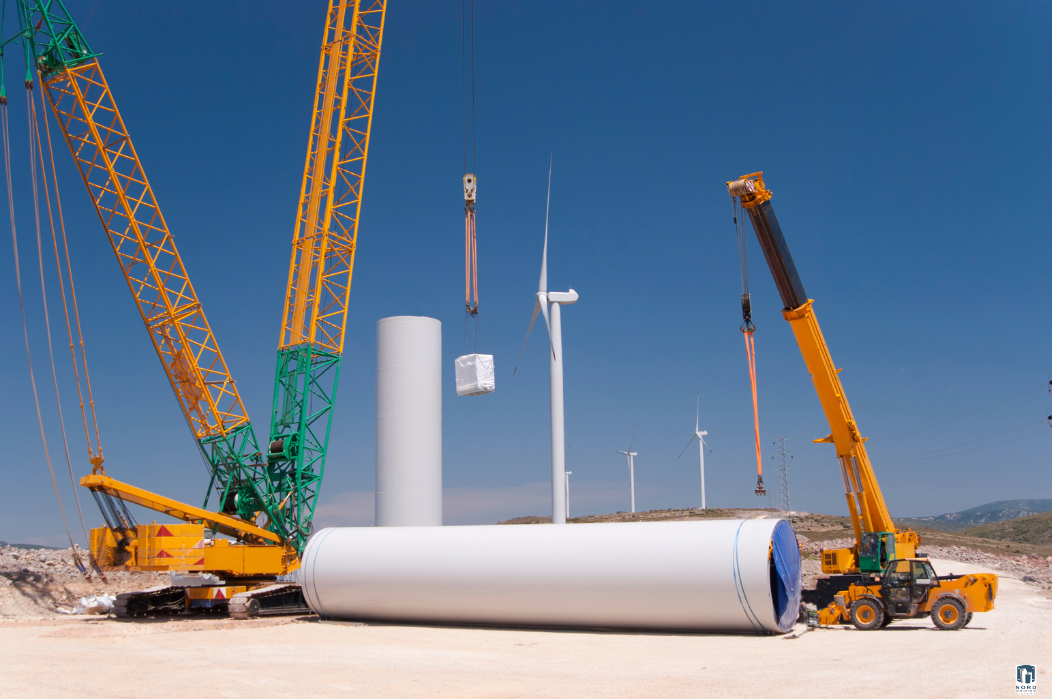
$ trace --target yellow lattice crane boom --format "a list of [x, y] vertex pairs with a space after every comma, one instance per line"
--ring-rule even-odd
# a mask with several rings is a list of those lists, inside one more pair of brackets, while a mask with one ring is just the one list
[[[264, 480], [262, 458], [243, 403], [166, 222], [98, 60], [60, 1], [20, 0], [16, 3], [19, 31], [3, 43], [21, 42], [75, 161], [186, 420], [210, 466], [212, 483], [220, 492], [220, 508], [248, 519], [258, 512], [272, 513], [260, 494], [259, 484]], [[95, 473], [103, 472], [101, 457], [93, 459]]]
[[237, 455], [244, 453], [243, 439], [250, 420], [156, 199], [97, 59], [41, 76], [47, 95], [124, 274], [132, 294], [187, 421], [197, 439], [205, 445], [225, 439], [224, 447]]
[[272, 417], [267, 458], [274, 501], [286, 503], [279, 515], [285, 522], [291, 540], [301, 549], [310, 534], [318, 487], [322, 479], [343, 350], [349, 300], [387, 0], [330, 0], [320, 59], [311, 128], [295, 224], [286, 295], [278, 347]]
[[[231, 613], [255, 613], [263, 600], [270, 610], [303, 611], [303, 601], [296, 586], [257, 588], [298, 567], [298, 554], [312, 530], [312, 518], [322, 475], [343, 345], [385, 13], [386, 0], [329, 0], [308, 151], [297, 215], [279, 349], [271, 429], [266, 455], [259, 448], [243, 403], [168, 228], [97, 59], [60, 0], [17, 0], [19, 31], [1, 44], [22, 41], [31, 75], [35, 70], [97, 211], [187, 421], [211, 467], [213, 485], [220, 494], [217, 511], [185, 505], [108, 477], [98, 459], [93, 472], [80, 481], [97, 499], [107, 526], [91, 530], [92, 548], [104, 568], [154, 570], [221, 576], [227, 585], [194, 583], [193, 589], [176, 586], [161, 592], [121, 594], [117, 613], [127, 614], [230, 603]], [[125, 503], [129, 502], [173, 516], [186, 524], [137, 525]]]

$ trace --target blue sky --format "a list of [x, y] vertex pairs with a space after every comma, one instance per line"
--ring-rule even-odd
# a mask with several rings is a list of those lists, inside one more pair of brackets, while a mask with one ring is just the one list
[[[740, 277], [726, 180], [763, 169], [781, 225], [834, 356], [893, 516], [939, 514], [998, 499], [1052, 497], [1048, 383], [1050, 231], [1047, 218], [1051, 59], [1048, 5], [1037, 3], [478, 3], [475, 10], [479, 266], [485, 350], [496, 356], [497, 392], [478, 398], [456, 398], [451, 363], [463, 348], [461, 4], [391, 2], [387, 18], [342, 377], [318, 524], [371, 523], [375, 435], [375, 322], [389, 315], [426, 314], [444, 322], [444, 468], [446, 523], [473, 523], [550, 512], [548, 373], [543, 334], [532, 336], [516, 377], [511, 372], [529, 320], [540, 262], [548, 157], [553, 156], [549, 288], [576, 288], [582, 299], [563, 313], [572, 514], [628, 509], [627, 467], [621, 455], [635, 429], [637, 502], [640, 509], [697, 505], [697, 451], [676, 458], [690, 437], [697, 390], [712, 451], [706, 459], [709, 506], [756, 506], [751, 400], [740, 322]], [[165, 215], [259, 433], [266, 433], [294, 210], [302, 171], [325, 4], [256, 2], [158, 4], [105, 1], [69, 3], [105, 71]], [[67, 150], [56, 151], [109, 474], [193, 504], [202, 500], [208, 478]], [[847, 513], [832, 448], [810, 442], [829, 431], [754, 238], [751, 281], [757, 346], [761, 435], [768, 486], [777, 486], [774, 439], [790, 437], [792, 505], [809, 512]], [[59, 544], [64, 538], [33, 413], [10, 252], [0, 272], [3, 475], [0, 539]], [[33, 236], [20, 56], [7, 56], [16, 206], [31, 340], [55, 467], [65, 473], [47, 361]], [[55, 343], [75, 474], [88, 471], [64, 342], [56, 327]], [[1019, 394], [1000, 405], [917, 432]], [[101, 521], [88, 497], [89, 525]]]

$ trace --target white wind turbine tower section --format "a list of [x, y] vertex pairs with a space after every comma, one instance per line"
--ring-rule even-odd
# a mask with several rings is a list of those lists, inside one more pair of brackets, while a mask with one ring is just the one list
[[701, 485], [701, 509], [706, 509], [704, 457], [704, 451], [708, 446], [703, 438], [709, 432], [700, 430], [700, 391], [699, 389], [696, 416], [696, 425], [694, 433], [687, 445], [681, 453], [680, 458], [696, 437], [699, 441], [699, 452]]
[[563, 361], [560, 306], [574, 304], [580, 296], [572, 288], [565, 292], [547, 292], [548, 211], [550, 206], [551, 163], [550, 161], [546, 211], [545, 234], [539, 283], [534, 309], [520, 355], [520, 360], [539, 311], [543, 315], [550, 339], [551, 433], [552, 465], [552, 524], [566, 524], [566, 496], [564, 412], [563, 387]]
[[615, 450], [615, 453], [626, 455], [628, 462], [630, 474], [631, 511], [632, 513], [636, 513], [634, 487], [634, 457], [638, 454], [632, 451], [632, 445], [634, 445], [634, 438], [638, 429], [638, 423], [627, 451], [619, 451]]

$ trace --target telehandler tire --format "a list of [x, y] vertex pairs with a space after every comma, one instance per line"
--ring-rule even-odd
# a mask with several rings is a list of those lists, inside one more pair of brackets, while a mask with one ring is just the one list
[[962, 628], [967, 622], [967, 615], [963, 605], [955, 597], [945, 596], [937, 600], [931, 610], [931, 617], [936, 627], [942, 630], [956, 630]]
[[885, 614], [880, 604], [871, 599], [864, 598], [856, 601], [852, 604], [850, 611], [850, 620], [857, 629], [862, 630], [871, 630], [879, 628], [882, 626]]
[[965, 617], [965, 620], [963, 624], [962, 623], [962, 628], [967, 627], [970, 623], [973, 617], [973, 613], [972, 612], [968, 612]]

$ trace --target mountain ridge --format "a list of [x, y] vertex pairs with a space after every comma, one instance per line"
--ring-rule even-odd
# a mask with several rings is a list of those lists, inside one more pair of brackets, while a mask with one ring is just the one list
[[1052, 511], [1052, 499], [1018, 499], [995, 501], [964, 510], [935, 516], [894, 518], [897, 526], [922, 527], [952, 532], [1038, 514]]

